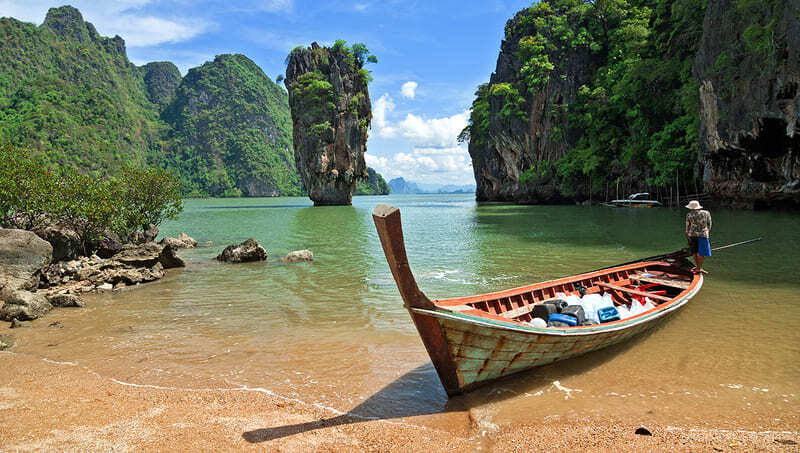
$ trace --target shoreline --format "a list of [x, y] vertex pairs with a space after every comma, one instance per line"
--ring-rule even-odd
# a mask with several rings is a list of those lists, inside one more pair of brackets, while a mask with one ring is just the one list
[[23, 353], [4, 351], [0, 355], [15, 365], [0, 369], [1, 418], [14, 422], [0, 425], [0, 451], [183, 451], [251, 449], [294, 452], [317, 451], [549, 451], [578, 450], [611, 451], [621, 449], [631, 451], [796, 451], [800, 442], [799, 432], [750, 429], [724, 429], [700, 426], [678, 426], [668, 423], [647, 425], [653, 436], [633, 434], [639, 426], [619, 420], [559, 419], [537, 424], [498, 427], [483, 423], [469, 410], [447, 412], [448, 424], [440, 427], [436, 420], [445, 414], [434, 414], [388, 419], [373, 419], [260, 388], [237, 387], [199, 388], [166, 387], [133, 383], [107, 376], [73, 362], [59, 362]]

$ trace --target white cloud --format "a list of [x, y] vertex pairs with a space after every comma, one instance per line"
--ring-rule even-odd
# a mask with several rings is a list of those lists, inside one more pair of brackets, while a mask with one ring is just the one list
[[379, 136], [386, 137], [390, 137], [394, 135], [394, 129], [388, 126], [386, 116], [394, 110], [395, 105], [388, 93], [381, 96], [373, 105], [372, 111], [373, 115], [372, 123]]
[[454, 147], [457, 146], [457, 138], [460, 132], [466, 127], [469, 116], [469, 111], [465, 111], [450, 117], [428, 119], [411, 114], [407, 114], [406, 118], [398, 124], [398, 128], [403, 137], [404, 137], [417, 147], [440, 148]]
[[103, 35], [120, 35], [129, 47], [146, 47], [164, 43], [175, 43], [189, 40], [209, 30], [211, 23], [198, 19], [190, 19], [179, 22], [151, 16], [138, 17], [133, 15], [123, 15], [117, 19], [109, 21], [102, 25], [98, 25], [98, 31]]
[[366, 153], [365, 158], [368, 165], [384, 176], [387, 181], [398, 177], [402, 177], [407, 180], [417, 182], [431, 182], [463, 185], [475, 183], [470, 156], [465, 147], [427, 149], [423, 148], [417, 148], [408, 153], [399, 153], [389, 157], [376, 156]]
[[373, 124], [375, 133], [381, 138], [396, 138], [401, 137], [407, 139], [414, 147], [423, 148], [445, 148], [458, 146], [457, 137], [466, 126], [469, 118], [469, 111], [467, 110], [449, 117], [430, 119], [408, 113], [404, 119], [393, 125], [387, 118], [394, 110], [396, 106], [388, 93], [381, 96], [373, 105]]
[[401, 93], [403, 97], [410, 99], [415, 99], [415, 91], [418, 86], [418, 82], [408, 81], [403, 84], [401, 88]]
[[366, 10], [369, 6], [369, 4], [367, 3], [356, 3], [353, 7], [354, 10], [358, 12], [362, 12]]
[[[71, 4], [80, 10], [85, 20], [92, 23], [101, 35], [108, 36], [121, 35], [129, 47], [142, 47], [165, 43], [172, 43], [185, 41], [206, 32], [212, 27], [211, 23], [199, 18], [175, 18], [161, 17], [139, 11], [142, 7], [150, 4], [153, 0], [111, 0], [99, 2], [95, 0], [71, 0]], [[0, 16], [13, 17], [25, 21], [40, 24], [44, 19], [48, 10], [53, 4], [51, 0], [0, 0]]]

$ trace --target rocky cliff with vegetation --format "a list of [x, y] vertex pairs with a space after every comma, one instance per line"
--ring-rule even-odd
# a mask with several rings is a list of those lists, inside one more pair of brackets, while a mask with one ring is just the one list
[[302, 194], [302, 189], [294, 164], [287, 93], [267, 77], [253, 62], [241, 55], [223, 55], [182, 77], [173, 63], [157, 62], [137, 67], [128, 60], [123, 38], [103, 38], [90, 23], [85, 22], [77, 9], [66, 6], [51, 9], [40, 27], [11, 18], [0, 18], [0, 142], [23, 147], [43, 159], [46, 166], [74, 166], [93, 176], [113, 175], [121, 166], [150, 164], [168, 168], [180, 175], [184, 194], [199, 196], [265, 196]]
[[359, 180], [355, 190], [354, 195], [387, 195], [390, 193], [390, 189], [384, 178], [371, 167], [367, 167], [366, 170], [367, 177]]
[[300, 194], [300, 183], [295, 166], [290, 131], [290, 114], [285, 91], [269, 79], [255, 63], [243, 55], [221, 55], [200, 67], [191, 69], [177, 88], [173, 99], [160, 116], [170, 126], [168, 164], [169, 168], [175, 168], [190, 193], [231, 196], [272, 196]]
[[366, 150], [367, 134], [372, 118], [371, 107], [367, 85], [371, 77], [364, 64], [371, 61], [376, 61], [363, 44], [354, 44], [350, 49], [341, 39], [330, 48], [321, 47], [316, 42], [307, 48], [299, 47], [294, 49], [287, 58], [287, 66], [285, 83], [288, 90], [293, 124], [293, 134], [296, 165], [309, 196], [316, 205], [334, 205], [351, 204], [353, 194], [359, 180], [367, 177], [364, 156]]
[[119, 37], [109, 38], [101, 37], [90, 23], [84, 22], [79, 11], [67, 6], [50, 10], [40, 27], [11, 18], [0, 18], [0, 141], [26, 147], [38, 154], [44, 155], [49, 165], [75, 165], [90, 172], [103, 172], [128, 164], [143, 164], [155, 157], [163, 125], [158, 122], [156, 110], [147, 96], [144, 82], [136, 68], [127, 58], [123, 39]]
[[591, 199], [599, 201], [643, 190], [666, 200], [706, 190], [722, 202], [741, 199], [797, 203], [796, 145], [797, 51], [786, 43], [797, 42], [798, 1], [703, 0], [632, 0], [624, 3], [555, 0], [532, 5], [508, 21], [497, 65], [488, 83], [478, 87], [469, 125], [460, 138], [468, 141], [476, 179], [478, 200], [503, 200], [527, 203], [569, 203]]
[[800, 206], [800, 85], [800, 0], [739, 1], [716, 0], [709, 2], [703, 25], [703, 35], [695, 63], [696, 76], [700, 84], [700, 112], [701, 122], [699, 142], [705, 190], [713, 196], [736, 206], [753, 207], [777, 205]]

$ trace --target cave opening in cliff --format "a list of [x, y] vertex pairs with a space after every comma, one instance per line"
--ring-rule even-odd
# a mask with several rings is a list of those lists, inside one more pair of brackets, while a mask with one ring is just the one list
[[762, 118], [759, 123], [759, 134], [754, 137], [741, 137], [739, 144], [744, 150], [746, 155], [753, 156], [750, 165], [750, 176], [757, 182], [773, 182], [778, 181], [783, 177], [778, 167], [769, 163], [791, 152], [795, 155], [800, 149], [800, 134], [796, 134], [792, 137], [786, 134], [787, 124], [783, 119], [771, 118]]

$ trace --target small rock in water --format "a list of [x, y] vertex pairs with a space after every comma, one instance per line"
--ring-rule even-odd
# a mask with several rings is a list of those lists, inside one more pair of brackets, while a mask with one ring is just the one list
[[652, 435], [650, 431], [647, 429], [643, 427], [639, 427], [641, 428], [636, 429], [635, 434], [640, 435], [650, 436]]
[[49, 324], [48, 327], [53, 327], [62, 328], [64, 327], [62, 323], [60, 321], [56, 321]]
[[313, 261], [314, 257], [313, 253], [309, 250], [299, 250], [291, 252], [282, 258], [281, 259], [282, 262], [296, 263], [297, 262], [306, 262]]
[[81, 299], [76, 296], [67, 294], [59, 292], [57, 295], [49, 297], [50, 303], [55, 307], [83, 307], [84, 303]]
[[104, 283], [102, 284], [97, 286], [97, 289], [100, 290], [109, 291], [113, 289], [113, 285], [109, 283]]
[[17, 328], [30, 327], [28, 323], [20, 321], [15, 318], [11, 321], [10, 329], [11, 328]]
[[222, 253], [215, 257], [216, 260], [232, 263], [259, 261], [263, 261], [267, 259], [267, 251], [259, 244], [257, 240], [250, 238], [240, 244], [230, 245], [224, 249]]
[[788, 445], [797, 445], [797, 442], [793, 440], [789, 439], [774, 439], [774, 442], [779, 444]]

